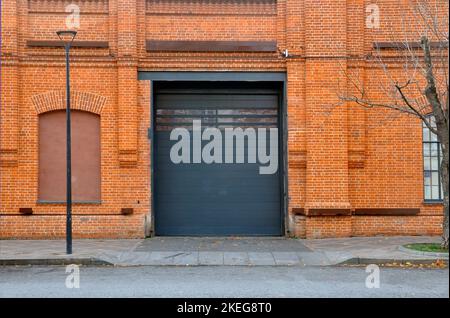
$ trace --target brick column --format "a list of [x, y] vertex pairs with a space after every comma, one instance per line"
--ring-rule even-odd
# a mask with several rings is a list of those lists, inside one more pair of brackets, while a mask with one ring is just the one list
[[19, 75], [18, 62], [18, 12], [17, 7], [18, 5], [16, 0], [2, 0], [2, 27], [1, 31], [2, 45], [2, 52], [1, 61], [2, 65], [1, 88], [0, 129], [0, 166], [17, 166], [19, 122], [18, 124], [19, 91], [18, 80]]
[[304, 237], [304, 217], [298, 215], [299, 211], [303, 211], [305, 202], [306, 166], [306, 127], [305, 84], [305, 64], [303, 59], [304, 45], [304, 34], [303, 30], [304, 16], [304, 10], [303, 1], [286, 0], [286, 46], [281, 49], [288, 49], [290, 57], [286, 59], [287, 76], [288, 126], [288, 171], [289, 209], [288, 227], [292, 236], [300, 237]]
[[[365, 29], [365, 21], [366, 17], [365, 8], [365, 4], [363, 0], [349, 0], [347, 4], [348, 8], [347, 13], [347, 49], [349, 57], [347, 68], [347, 73], [357, 80], [360, 85], [364, 87], [365, 79], [365, 62], [363, 58], [365, 54], [370, 52], [365, 52], [365, 42], [366, 38]], [[358, 105], [348, 105], [348, 141], [349, 169], [359, 169], [364, 168], [366, 151], [366, 109]], [[347, 84], [349, 94], [358, 94], [357, 90], [349, 81]], [[354, 191], [357, 189], [351, 189]]]
[[286, 44], [286, 22], [287, 18], [286, 11], [286, 4], [287, 0], [278, 0], [277, 3], [277, 44], [279, 49], [284, 48]]
[[[347, 40], [347, 0], [305, 0], [304, 4], [305, 30], [305, 56], [306, 134], [307, 161], [306, 174], [306, 200], [305, 207], [307, 215], [320, 214], [332, 214], [336, 212], [350, 209], [348, 190], [348, 136], [347, 107], [337, 105], [339, 101], [338, 96], [339, 86], [346, 87], [346, 81], [341, 69], [346, 69]], [[332, 228], [333, 219], [319, 222], [320, 216], [313, 221], [320, 229], [306, 229], [314, 236], [337, 236], [351, 233], [351, 222], [346, 223], [339, 229], [327, 230], [328, 222]]]
[[137, 113], [138, 104], [137, 97], [137, 41], [136, 30], [137, 26], [136, 15], [136, 0], [117, 0], [117, 28], [118, 82], [118, 123], [119, 155], [119, 164], [123, 167], [132, 167], [136, 165], [137, 161], [138, 120]]

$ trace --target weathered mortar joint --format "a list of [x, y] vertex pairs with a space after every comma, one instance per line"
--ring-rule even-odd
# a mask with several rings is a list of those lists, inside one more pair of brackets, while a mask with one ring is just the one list
[[306, 169], [307, 164], [306, 155], [306, 151], [289, 151], [288, 166], [292, 169]]
[[349, 150], [348, 153], [348, 168], [353, 168], [355, 169], [360, 168], [364, 168], [365, 162], [366, 154], [365, 150]]
[[16, 149], [0, 149], [0, 167], [13, 167], [17, 166], [18, 162], [18, 150]]
[[137, 166], [137, 150], [119, 150], [119, 166], [122, 168], [133, 168]]

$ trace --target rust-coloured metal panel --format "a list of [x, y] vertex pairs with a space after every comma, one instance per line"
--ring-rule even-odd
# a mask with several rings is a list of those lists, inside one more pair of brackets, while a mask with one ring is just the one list
[[359, 209], [355, 209], [354, 215], [368, 215], [389, 216], [401, 216], [416, 215], [420, 213], [420, 208], [357, 208]]
[[[64, 45], [63, 41], [55, 40], [27, 40], [26, 44], [27, 44], [28, 47], [64, 47]], [[87, 48], [108, 48], [109, 46], [109, 42], [107, 41], [75, 41], [72, 43], [72, 47]]]
[[351, 215], [351, 210], [349, 209], [329, 208], [314, 208], [308, 210], [308, 216], [330, 216], [347, 215]]
[[[402, 49], [400, 50], [409, 49], [420, 49], [421, 47], [421, 43], [419, 42], [374, 42], [373, 44], [373, 48], [376, 49]], [[441, 42], [434, 41], [430, 43], [431, 48], [439, 49], [448, 48], [448, 42], [445, 42], [441, 41]]]
[[[100, 117], [92, 113], [72, 110], [71, 114], [72, 130], [72, 193], [74, 201], [83, 201], [94, 202], [100, 200]], [[45, 113], [39, 116], [39, 200], [52, 202], [65, 201], [66, 195], [66, 115], [64, 110]]]
[[180, 52], [277, 52], [277, 45], [276, 41], [198, 41], [190, 40], [186, 41], [174, 40], [146, 40], [146, 47], [147, 51], [157, 51]]

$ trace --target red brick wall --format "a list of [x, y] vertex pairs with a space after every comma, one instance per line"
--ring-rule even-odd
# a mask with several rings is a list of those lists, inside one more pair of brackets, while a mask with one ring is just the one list
[[[63, 48], [33, 48], [26, 45], [26, 40], [56, 40], [55, 31], [65, 27], [65, 6], [72, 2], [80, 5], [81, 15], [78, 40], [108, 41], [109, 48], [72, 48], [72, 90], [81, 94], [88, 93], [105, 100], [101, 108], [101, 204], [74, 204], [74, 237], [136, 238], [149, 234], [151, 229], [150, 192], [150, 147], [146, 131], [150, 124], [150, 82], [137, 80], [137, 70], [164, 71], [172, 70], [221, 71], [287, 71], [289, 191], [289, 209], [334, 208], [421, 208], [418, 216], [290, 216], [292, 234], [301, 237], [331, 237], [375, 235], [440, 234], [441, 205], [423, 205], [421, 125], [417, 120], [388, 112], [370, 111], [354, 106], [333, 107], [338, 100], [336, 92], [342, 86], [351, 87], [340, 73], [342, 67], [355, 72], [373, 97], [382, 98], [377, 84], [382, 78], [382, 71], [367, 63], [360, 62], [361, 57], [371, 52], [374, 41], [392, 41], [402, 28], [400, 15], [405, 15], [405, 1], [387, 0], [265, 0], [219, 1], [191, 0], [182, 5], [174, 0], [2, 0], [2, 55], [0, 129], [0, 238], [58, 238], [64, 235], [65, 205], [37, 203], [38, 175], [38, 113], [47, 108], [45, 100], [40, 100], [38, 96], [56, 96], [65, 90]], [[287, 59], [276, 53], [229, 53], [145, 52], [145, 39], [170, 40], [276, 40], [280, 49], [288, 49], [292, 57]], [[377, 2], [381, 11], [381, 30], [365, 29], [366, 6]], [[89, 99], [78, 106], [91, 112], [98, 101]], [[19, 215], [20, 207], [32, 207], [34, 213], [30, 216]], [[134, 214], [125, 216], [120, 214], [121, 208], [134, 208]], [[64, 107], [63, 103], [56, 103], [54, 107]]]

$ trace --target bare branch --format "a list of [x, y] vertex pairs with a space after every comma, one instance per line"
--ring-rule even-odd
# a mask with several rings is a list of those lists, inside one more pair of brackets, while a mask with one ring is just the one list
[[438, 133], [436, 129], [432, 126], [427, 118], [421, 112], [411, 105], [411, 104], [406, 96], [403, 91], [404, 88], [408, 86], [408, 84], [407, 84], [403, 86], [396, 85], [396, 87], [403, 101], [413, 113], [419, 117], [425, 124], [432, 133], [436, 134]]

